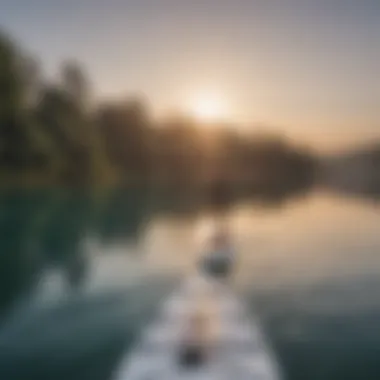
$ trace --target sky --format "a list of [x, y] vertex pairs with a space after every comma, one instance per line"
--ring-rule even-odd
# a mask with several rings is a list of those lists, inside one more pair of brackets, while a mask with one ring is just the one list
[[221, 98], [225, 110], [223, 116], [247, 127], [258, 124], [281, 130], [289, 134], [325, 144], [335, 144], [380, 136], [380, 0], [34, 0], [0, 0], [0, 27], [11, 34], [21, 45], [40, 60], [44, 70], [53, 78], [59, 70], [60, 62], [72, 58], [80, 61], [86, 67], [97, 97], [126, 96], [130, 94], [144, 94], [157, 114], [188, 108], [188, 103], [201, 97], [214, 96]]

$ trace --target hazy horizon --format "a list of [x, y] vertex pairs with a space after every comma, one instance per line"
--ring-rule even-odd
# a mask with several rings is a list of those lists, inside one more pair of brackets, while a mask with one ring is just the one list
[[37, 0], [32, 5], [26, 0], [3, 1], [0, 17], [0, 26], [42, 63], [43, 70], [50, 78], [55, 76], [63, 60], [73, 58], [82, 63], [88, 72], [97, 98], [142, 94], [147, 98], [155, 114], [160, 115], [176, 110], [192, 113], [192, 103], [203, 97], [214, 96], [220, 99], [221, 118], [242, 125], [267, 125], [296, 140], [322, 150], [341, 149], [357, 142], [380, 138], [380, 77], [377, 72], [380, 61], [380, 3], [375, 0], [364, 0], [359, 3], [351, 0], [315, 1], [298, 2], [293, 0], [247, 1], [210, 0], [189, 2], [168, 0], [92, 1], [79, 1]]

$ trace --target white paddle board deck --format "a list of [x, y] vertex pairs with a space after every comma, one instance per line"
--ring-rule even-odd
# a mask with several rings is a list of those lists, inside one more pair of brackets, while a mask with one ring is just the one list
[[[276, 380], [280, 378], [277, 365], [264, 339], [258, 323], [248, 316], [243, 303], [231, 292], [227, 286], [214, 280], [199, 276], [195, 276], [189, 280], [165, 302], [156, 320], [144, 331], [140, 341], [135, 348], [125, 356], [115, 374], [114, 380], [225, 380]], [[182, 338], [190, 315], [200, 310], [207, 317], [211, 327], [210, 342], [207, 351], [207, 361], [197, 368], [184, 368], [179, 362], [179, 353], [183, 342]]]

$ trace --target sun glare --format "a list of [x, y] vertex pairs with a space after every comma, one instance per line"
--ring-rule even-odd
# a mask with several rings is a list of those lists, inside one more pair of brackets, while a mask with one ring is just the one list
[[223, 101], [220, 97], [213, 95], [203, 95], [194, 99], [189, 105], [189, 110], [193, 115], [201, 120], [206, 121], [213, 121], [225, 118], [226, 114], [226, 107]]

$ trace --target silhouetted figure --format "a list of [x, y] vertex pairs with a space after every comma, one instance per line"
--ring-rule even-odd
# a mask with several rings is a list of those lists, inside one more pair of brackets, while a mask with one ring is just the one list
[[203, 267], [202, 269], [212, 276], [222, 279], [228, 278], [231, 273], [233, 269], [235, 256], [233, 247], [231, 242], [231, 238], [228, 229], [223, 223], [219, 225], [219, 228], [212, 240], [211, 244], [211, 250], [205, 258], [203, 263]]
[[202, 366], [207, 360], [209, 327], [207, 318], [201, 314], [196, 313], [190, 316], [186, 329], [184, 339], [180, 348], [179, 357], [179, 363], [181, 367], [188, 369], [196, 368]]

